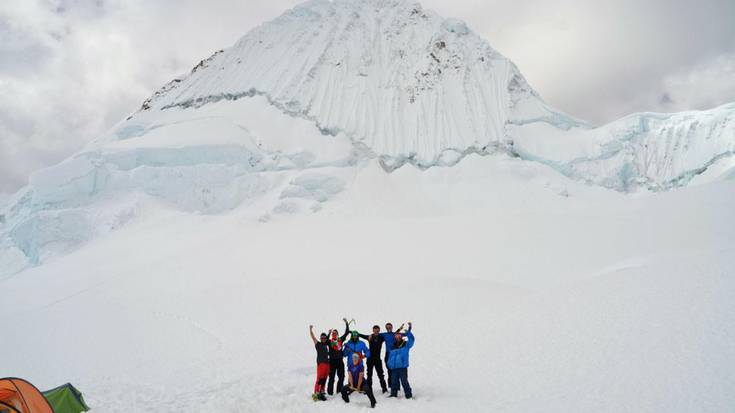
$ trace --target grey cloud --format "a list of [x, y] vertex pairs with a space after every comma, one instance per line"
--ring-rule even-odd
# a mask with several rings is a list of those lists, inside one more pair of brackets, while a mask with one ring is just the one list
[[[529, 0], [512, 2], [500, 0], [472, 1], [447, 2], [439, 0], [425, 0], [426, 6], [468, 21], [472, 28], [483, 35], [494, 47], [514, 61], [531, 83], [549, 103], [576, 116], [600, 123], [610, 121], [635, 111], [662, 110], [659, 99], [666, 91], [665, 78], [673, 73], [686, 72], [699, 64], [735, 50], [735, 3], [731, 0], [653, 0], [644, 2], [629, 0], [563, 0], [557, 1]], [[722, 99], [735, 100], [735, 96], [731, 95]]]
[[0, 72], [3, 76], [20, 77], [24, 77], [38, 72], [50, 62], [54, 51], [37, 32], [30, 28], [20, 27], [15, 27], [9, 16], [4, 16], [0, 13], [0, 57]]
[[293, 3], [232, 1], [164, 0], [5, 0], [0, 3], [0, 192], [15, 191], [26, 182], [31, 172], [62, 160], [133, 111], [155, 90], [176, 75], [190, 70], [196, 62], [220, 48], [230, 45], [257, 23], [274, 17]]
[[670, 97], [669, 107], [676, 111], [696, 109], [700, 110], [710, 108], [732, 100], [735, 95], [735, 54], [725, 54], [706, 61], [690, 69], [669, 75], [663, 81], [663, 87], [666, 91], [665, 95]]

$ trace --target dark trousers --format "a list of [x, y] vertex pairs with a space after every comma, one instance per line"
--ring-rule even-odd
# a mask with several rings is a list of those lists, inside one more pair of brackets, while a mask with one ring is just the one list
[[401, 384], [403, 386], [404, 392], [406, 398], [412, 398], [412, 390], [408, 381], [407, 368], [400, 368], [398, 369], [393, 369], [391, 378], [392, 382], [391, 389], [391, 396], [396, 396], [399, 389]]
[[[372, 406], [376, 405], [376, 400], [373, 393], [371, 384], [370, 380], [363, 380], [362, 389], [362, 393], [366, 394]], [[346, 403], [350, 403], [349, 397], [355, 390], [352, 389], [347, 385], [342, 388], [341, 395], [342, 393], [342, 398]]]
[[334, 384], [335, 380], [335, 374], [337, 377], [337, 382], [336, 389], [337, 393], [341, 392], [343, 388], [344, 374], [344, 363], [342, 359], [337, 362], [330, 362], [330, 367], [329, 378], [327, 388], [327, 392], [329, 395], [333, 395]]
[[[386, 354], [385, 360], [384, 358], [388, 379], [388, 384], [391, 388], [392, 390], [393, 386], [392, 373], [390, 368], [388, 366], [388, 355]], [[396, 391], [400, 390], [400, 383], [399, 381], [397, 390]]]
[[367, 375], [368, 379], [372, 384], [373, 372], [373, 368], [377, 373], [381, 388], [383, 392], [387, 391], [386, 382], [384, 376], [384, 371], [382, 365], [382, 361], [378, 358], [368, 358], [367, 363]]

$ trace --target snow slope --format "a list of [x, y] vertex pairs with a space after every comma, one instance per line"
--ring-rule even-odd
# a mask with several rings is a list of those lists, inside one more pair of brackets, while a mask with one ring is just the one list
[[413, 321], [417, 342], [412, 352], [410, 374], [416, 400], [378, 398], [378, 408], [402, 412], [492, 411], [505, 412], [728, 412], [734, 402], [732, 370], [735, 366], [733, 292], [735, 182], [720, 182], [652, 196], [631, 197], [568, 181], [546, 166], [516, 159], [473, 155], [455, 167], [422, 171], [409, 166], [389, 175], [374, 161], [346, 180], [346, 188], [317, 214], [285, 216], [265, 222], [254, 221], [252, 206], [221, 215], [195, 215], [173, 210], [149, 197], [137, 221], [55, 261], [0, 281], [4, 294], [0, 306], [0, 322], [13, 333], [0, 342], [0, 374], [27, 377], [44, 389], [70, 380], [81, 388], [95, 412], [178, 412], [195, 406], [221, 412], [359, 411], [368, 403], [357, 397], [349, 407], [337, 398], [316, 405], [310, 400], [315, 356], [307, 325], [314, 323], [319, 331], [338, 326], [341, 316], [354, 317], [363, 332], [375, 323]]

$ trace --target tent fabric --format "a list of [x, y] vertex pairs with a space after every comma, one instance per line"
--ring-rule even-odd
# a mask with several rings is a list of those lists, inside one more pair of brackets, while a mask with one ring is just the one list
[[43, 394], [52, 406], [55, 413], [79, 413], [88, 411], [89, 407], [85, 403], [81, 393], [74, 386], [68, 383], [53, 389], [43, 392]]
[[5, 409], [9, 413], [55, 413], [52, 407], [40, 391], [32, 384], [22, 379], [16, 378], [5, 378], [0, 380], [0, 413]]

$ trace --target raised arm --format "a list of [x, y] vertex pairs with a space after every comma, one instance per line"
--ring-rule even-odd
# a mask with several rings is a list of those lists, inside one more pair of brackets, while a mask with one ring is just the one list
[[410, 330], [407, 333], [408, 340], [407, 344], [407, 348], [409, 348], [409, 349], [413, 347], [415, 340], [414, 336]]
[[318, 342], [318, 341], [313, 331], [313, 325], [309, 325], [310, 335], [313, 341], [313, 342], [315, 346]]
[[396, 331], [396, 333], [400, 333], [403, 329], [405, 324], [402, 324]]
[[345, 324], [345, 331], [343, 335], [341, 336], [341, 340], [344, 341], [349, 334], [349, 324], [346, 318], [343, 318], [343, 320]]

